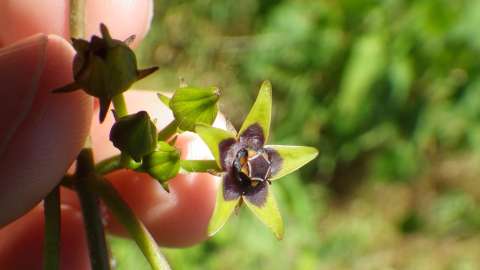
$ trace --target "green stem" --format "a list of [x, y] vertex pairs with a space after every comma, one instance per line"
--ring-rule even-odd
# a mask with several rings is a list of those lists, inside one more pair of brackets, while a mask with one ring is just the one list
[[121, 155], [117, 155], [110, 158], [104, 160], [96, 164], [95, 169], [97, 173], [97, 174], [104, 175], [119, 169], [126, 168], [134, 170], [138, 168], [141, 164], [136, 162], [132, 160], [130, 160], [130, 162], [126, 167], [121, 165]]
[[183, 170], [187, 172], [219, 172], [223, 171], [218, 165], [216, 161], [214, 160], [180, 160], [180, 165]]
[[128, 115], [128, 112], [124, 96], [122, 95], [124, 94], [120, 94], [113, 97], [112, 102], [115, 110], [115, 114], [117, 118], [120, 118], [124, 116]]
[[60, 257], [60, 243], [61, 227], [60, 196], [59, 187], [57, 186], [50, 192], [44, 200], [45, 231], [44, 250], [44, 261], [43, 263], [44, 269], [55, 270], [59, 269]]
[[172, 120], [169, 124], [158, 133], [158, 141], [165, 141], [174, 135], [177, 131], [178, 127], [178, 123], [176, 120]]
[[150, 264], [153, 270], [169, 270], [170, 268], [166, 260], [160, 251], [155, 241], [145, 227], [114, 188], [108, 181], [100, 180], [95, 181], [95, 189], [105, 203], [113, 214], [126, 229], [137, 244], [144, 255]]
[[76, 179], [76, 177], [72, 175], [67, 174], [66, 176], [65, 174], [61, 181], [60, 185], [64, 187], [66, 187], [72, 190], [74, 190], [74, 183]]
[[70, 0], [70, 36], [73, 38], [84, 38], [85, 34], [85, 0]]
[[110, 270], [109, 255], [107, 247], [98, 198], [95, 193], [92, 192], [91, 188], [92, 184], [95, 180], [93, 157], [92, 150], [89, 148], [84, 148], [80, 153], [77, 159], [77, 168], [76, 175], [78, 179], [75, 182], [75, 188], [80, 199], [81, 205], [88, 243], [91, 267], [92, 270]]

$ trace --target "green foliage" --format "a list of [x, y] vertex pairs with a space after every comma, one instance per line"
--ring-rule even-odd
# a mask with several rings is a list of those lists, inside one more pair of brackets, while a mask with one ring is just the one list
[[[311, 167], [312, 175], [321, 175], [334, 181], [337, 171], [366, 158], [380, 161], [374, 166], [367, 166], [371, 176], [379, 175], [386, 180], [405, 180], [419, 173], [422, 167], [428, 165], [425, 155], [444, 151], [468, 149], [480, 149], [477, 133], [480, 106], [476, 106], [479, 93], [477, 75], [480, 65], [476, 60], [480, 44], [475, 37], [478, 33], [476, 11], [480, 10], [480, 5], [474, 2], [418, 1], [407, 3], [403, 1], [341, 1], [333, 3], [326, 1], [243, 1], [241, 7], [232, 1], [216, 1], [207, 5], [201, 1], [189, 1], [176, 4], [158, 1], [159, 14], [154, 21], [154, 29], [142, 48], [142, 61], [151, 64], [168, 64], [169, 68], [150, 80], [166, 90], [176, 84], [174, 73], [179, 72], [190, 81], [199, 84], [214, 83], [222, 86], [227, 101], [223, 108], [227, 114], [236, 116], [232, 121], [239, 126], [246, 109], [236, 104], [250, 104], [256, 94], [250, 86], [268, 77], [275, 87], [274, 135], [276, 140], [289, 142], [294, 141], [322, 148], [322, 155], [316, 165]], [[412, 151], [406, 152], [401, 149], [406, 142]]]
[[[351, 0], [329, 1], [304, 0], [260, 1], [202, 1], [194, 0], [174, 2], [158, 0], [152, 30], [140, 49], [140, 63], [162, 65], [162, 71], [138, 85], [147, 89], [175, 89], [179, 74], [194, 85], [218, 85], [224, 90], [221, 110], [231, 117], [235, 126], [239, 127], [256, 95], [255, 86], [268, 77], [275, 88], [271, 143], [279, 144], [290, 143], [312, 145], [321, 151], [317, 161], [302, 172], [302, 177], [290, 177], [279, 182], [276, 193], [286, 224], [286, 237], [280, 245], [270, 238], [268, 232], [254, 222], [251, 215], [233, 216], [232, 223], [206, 243], [189, 249], [167, 251], [175, 269], [479, 269], [478, 211], [478, 159], [480, 152], [480, 63], [477, 59], [480, 52], [480, 3], [476, 1], [451, 1]], [[345, 197], [327, 196], [323, 185], [355, 185], [356, 191]]]
[[114, 236], [109, 236], [107, 240], [111, 249], [115, 267], [115, 269], [120, 270], [128, 270], [132, 269], [143, 270], [151, 270], [150, 266], [140, 250], [133, 240], [128, 239]]

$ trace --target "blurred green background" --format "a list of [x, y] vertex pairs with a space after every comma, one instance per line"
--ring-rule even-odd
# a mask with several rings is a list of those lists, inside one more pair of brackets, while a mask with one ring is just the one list
[[[320, 149], [320, 157], [299, 172], [284, 179], [274, 186], [286, 224], [286, 238], [280, 242], [247, 211], [232, 219], [220, 233], [203, 244], [185, 249], [165, 249], [166, 253], [174, 269], [299, 269], [438, 269], [455, 270], [480, 269], [480, 120], [480, 1], [422, 0], [311, 0], [255, 1], [213, 0], [179, 1], [157, 0], [151, 32], [138, 51], [142, 65], [160, 65], [160, 72], [138, 85], [146, 89], [167, 90], [177, 88], [179, 76], [195, 86], [219, 86], [223, 92], [222, 110], [238, 127], [254, 99], [262, 80], [271, 79], [274, 93], [273, 143], [311, 145]], [[112, 241], [119, 269], [149, 269], [130, 241], [115, 237]]]

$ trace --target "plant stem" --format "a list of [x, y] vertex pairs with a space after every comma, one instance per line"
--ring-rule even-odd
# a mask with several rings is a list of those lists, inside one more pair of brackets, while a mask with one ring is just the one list
[[187, 172], [219, 172], [223, 171], [218, 165], [216, 161], [214, 160], [180, 160], [180, 164], [181, 168]]
[[171, 269], [163, 255], [161, 253], [155, 241], [145, 227], [122, 198], [119, 194], [109, 182], [104, 180], [95, 181], [95, 189], [102, 199], [112, 212], [113, 214], [126, 229], [134, 240], [150, 264], [153, 270], [169, 270]]
[[70, 36], [73, 38], [84, 38], [85, 34], [85, 0], [70, 0]]
[[124, 94], [120, 94], [113, 97], [112, 101], [115, 111], [116, 117], [120, 118], [124, 116], [128, 115], [128, 112], [124, 96], [122, 95]]
[[172, 120], [171, 122], [158, 133], [158, 141], [165, 141], [174, 135], [177, 131], [178, 126], [178, 122], [176, 120]]
[[120, 160], [121, 160], [121, 156], [120, 155], [116, 155], [116, 156], [111, 157], [100, 162], [96, 164], [95, 169], [96, 173], [100, 175], [104, 175], [119, 169], [126, 168], [134, 170], [138, 168], [141, 164], [136, 162], [132, 160], [130, 160], [130, 162], [126, 167], [122, 167]]
[[43, 253], [44, 260], [43, 265], [44, 269], [55, 270], [59, 269], [60, 261], [60, 243], [61, 227], [60, 196], [59, 187], [57, 186], [50, 192], [44, 200], [45, 233], [44, 248], [44, 255]]
[[76, 175], [78, 179], [75, 183], [76, 190], [80, 199], [81, 205], [86, 231], [90, 257], [91, 266], [92, 270], [110, 270], [109, 258], [102, 219], [99, 207], [99, 201], [97, 195], [91, 191], [92, 182], [95, 182], [96, 177], [94, 173], [94, 167], [92, 150], [89, 148], [84, 148], [80, 153], [77, 159], [77, 168]]

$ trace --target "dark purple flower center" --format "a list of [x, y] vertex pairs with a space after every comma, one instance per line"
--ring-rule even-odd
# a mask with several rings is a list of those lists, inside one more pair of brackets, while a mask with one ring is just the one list
[[255, 150], [247, 148], [241, 148], [236, 154], [233, 164], [232, 168], [234, 173], [235, 178], [241, 183], [252, 187], [256, 187], [259, 183], [267, 181], [270, 176], [271, 172], [271, 163], [268, 156], [267, 152], [263, 149]]

